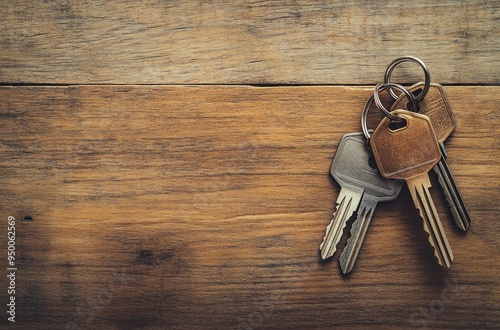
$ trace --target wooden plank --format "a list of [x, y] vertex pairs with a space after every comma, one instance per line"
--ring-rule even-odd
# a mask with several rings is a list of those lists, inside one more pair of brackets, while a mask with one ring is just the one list
[[[17, 322], [25, 329], [53, 328], [146, 329], [328, 329], [336, 327], [387, 329], [413, 328], [454, 329], [496, 328], [500, 321], [498, 230], [499, 205], [498, 116], [499, 87], [445, 87], [459, 125], [447, 143], [449, 163], [470, 210], [473, 225], [465, 235], [455, 228], [439, 189], [432, 190], [456, 259], [450, 270], [438, 267], [416, 212], [406, 189], [397, 201], [379, 205], [353, 274], [342, 276], [336, 260], [321, 263], [318, 248], [332, 214], [339, 187], [328, 175], [331, 159], [342, 134], [359, 130], [360, 111], [372, 88], [362, 87], [277, 87], [271, 88], [207, 86], [81, 86], [77, 87], [0, 87], [1, 172], [0, 205], [2, 247], [6, 249], [7, 216], [16, 217], [17, 276], [16, 281]], [[0, 276], [2, 291], [8, 286], [6, 276]], [[373, 112], [370, 127], [378, 120]], [[0, 300], [6, 305], [5, 291]]]
[[[433, 0], [379, 2], [339, 1], [230, 1], [214, 2], [149, 0], [129, 1], [48, 1], [3, 1], [0, 13], [0, 83], [103, 84], [374, 84], [381, 81], [385, 68], [394, 58], [409, 54], [419, 57], [428, 64], [435, 82], [443, 84], [499, 84], [499, 2], [486, 0], [464, 1], [449, 0], [437, 2]], [[413, 72], [415, 77], [421, 74], [412, 68], [403, 73]], [[422, 79], [411, 77], [412, 81]]]

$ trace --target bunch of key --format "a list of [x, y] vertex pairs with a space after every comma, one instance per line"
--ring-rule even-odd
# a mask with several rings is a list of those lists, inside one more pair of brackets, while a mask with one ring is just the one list
[[[333, 218], [327, 228], [320, 249], [322, 260], [333, 256], [349, 219], [355, 217], [350, 232], [350, 236], [339, 258], [341, 268], [344, 275], [352, 270], [364, 240], [376, 206], [380, 202], [396, 200], [405, 181], [415, 205], [423, 221], [424, 229], [429, 235], [429, 242], [434, 249], [434, 255], [441, 266], [449, 268], [453, 259], [453, 254], [430, 193], [431, 184], [428, 173], [432, 169], [436, 172], [456, 225], [465, 232], [470, 224], [469, 214], [446, 161], [446, 151], [443, 143], [456, 127], [456, 122], [451, 111], [447, 98], [441, 85], [430, 82], [430, 74], [425, 64], [416, 57], [406, 56], [394, 60], [385, 71], [384, 84], [377, 85], [373, 94], [366, 103], [362, 112], [361, 120], [362, 132], [345, 134], [341, 140], [333, 159], [330, 172], [341, 188]], [[426, 79], [408, 88], [390, 82], [391, 74], [396, 66], [406, 61], [415, 62], [421, 66]], [[368, 112], [374, 102], [385, 116], [374, 131], [368, 130], [367, 125]], [[395, 101], [389, 111], [385, 108], [380, 99], [380, 93], [386, 90]], [[394, 90], [400, 91], [399, 96]]]

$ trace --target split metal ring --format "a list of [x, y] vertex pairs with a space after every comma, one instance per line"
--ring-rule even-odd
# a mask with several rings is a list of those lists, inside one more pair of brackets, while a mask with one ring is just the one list
[[393, 88], [397, 89], [405, 95], [409, 101], [408, 110], [413, 112], [417, 112], [418, 110], [416, 99], [407, 89], [400, 85], [392, 83], [386, 84], [379, 84], [375, 87], [374, 94], [374, 99], [377, 106], [384, 114], [385, 116], [394, 121], [399, 122], [403, 120], [403, 119], [397, 116], [390, 113], [383, 105], [380, 99], [379, 93], [384, 90], [390, 91], [392, 87]]
[[366, 146], [369, 150], [370, 148], [369, 143], [371, 136], [368, 130], [367, 125], [367, 120], [368, 112], [374, 100], [374, 96], [372, 94], [369, 99], [366, 102], [363, 109], [361, 117], [361, 121], [362, 131], [366, 139]]
[[396, 122], [400, 122], [405, 119], [390, 113], [382, 104], [379, 96], [379, 92], [383, 90], [388, 90], [389, 88], [393, 88], [397, 89], [403, 93], [407, 97], [409, 101], [409, 110], [415, 112], [417, 109], [417, 105], [416, 100], [413, 96], [407, 89], [402, 86], [397, 84], [390, 83], [388, 84], [380, 84], [375, 87], [374, 93], [366, 102], [363, 109], [361, 117], [361, 122], [362, 130], [367, 142], [367, 147], [369, 147], [369, 141], [371, 136], [367, 127], [367, 119], [368, 113], [374, 101], [379, 109], [383, 112], [385, 116], [392, 120]]
[[[425, 78], [424, 82], [424, 86], [422, 90], [415, 98], [416, 102], [422, 101], [426, 95], [429, 89], [430, 85], [430, 73], [426, 66], [424, 62], [417, 58], [412, 56], [405, 56], [396, 59], [389, 65], [385, 73], [384, 80], [384, 84], [389, 84], [391, 75], [395, 67], [399, 64], [405, 62], [414, 62], [420, 65], [423, 69]], [[393, 92], [392, 87], [388, 89], [388, 91], [392, 98], [396, 99], [399, 97]]]

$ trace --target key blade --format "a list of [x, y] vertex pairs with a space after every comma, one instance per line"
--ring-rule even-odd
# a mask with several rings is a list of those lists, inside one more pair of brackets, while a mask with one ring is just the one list
[[339, 258], [340, 265], [343, 273], [346, 274], [350, 272], [353, 268], [362, 245], [372, 218], [374, 210], [377, 204], [377, 202], [364, 195], [359, 206], [356, 220], [353, 222], [350, 233], [351, 235], [342, 253]]
[[429, 191], [431, 185], [427, 173], [407, 180], [414, 203], [419, 212], [420, 216], [423, 220], [424, 225], [424, 229], [429, 235], [428, 239], [434, 250], [434, 254], [437, 259], [439, 264], [444, 267], [449, 268], [454, 257], [450, 246], [443, 228], [438, 214]]
[[438, 164], [434, 167], [434, 171], [438, 174], [438, 180], [443, 189], [446, 199], [448, 202], [451, 213], [457, 226], [464, 231], [466, 231], [470, 225], [470, 217], [462, 197], [447, 163], [445, 158], [446, 152], [444, 145], [440, 142], [440, 148], [441, 146], [443, 156]]
[[321, 256], [323, 260], [333, 256], [336, 250], [336, 246], [342, 237], [343, 230], [348, 220], [356, 210], [363, 194], [363, 190], [352, 190], [342, 186], [337, 202], [336, 210], [334, 213], [333, 218], [326, 229], [326, 233], [320, 246]]

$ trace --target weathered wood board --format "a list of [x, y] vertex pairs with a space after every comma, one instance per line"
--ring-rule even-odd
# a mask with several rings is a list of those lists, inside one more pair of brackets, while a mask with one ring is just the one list
[[[500, 2], [487, 0], [463, 1], [449, 0], [401, 1], [303, 1], [297, 0], [275, 1], [167, 1], [163, 0], [119, 1], [53, 1], [2, 1], [0, 16], [0, 82], [28, 84], [286, 84], [379, 84], [386, 65], [396, 57], [407, 54], [417, 56], [426, 62], [431, 70], [434, 81], [443, 84], [498, 84], [500, 80], [499, 36]], [[405, 70], [404, 76], [414, 71]]]
[[[450, 270], [438, 267], [407, 189], [396, 202], [380, 204], [353, 272], [342, 277], [337, 260], [321, 263], [318, 248], [331, 217], [340, 187], [328, 176], [331, 160], [342, 134], [360, 130], [360, 112], [373, 87], [276, 87], [260, 88], [244, 86], [128, 86], [0, 87], [0, 169], [2, 178], [0, 187], [1, 247], [6, 248], [7, 216], [16, 217], [17, 277], [17, 323], [6, 328], [33, 329], [310, 329], [399, 329], [403, 328], [462, 329], [497, 328], [500, 321], [498, 221], [499, 211], [498, 115], [499, 87], [445, 87], [459, 126], [447, 142], [448, 160], [472, 216], [471, 228], [465, 235], [455, 228], [434, 176], [432, 192], [456, 258]], [[6, 276], [1, 276], [2, 304], [8, 300]], [[372, 112], [370, 127], [380, 118]]]
[[[500, 83], [500, 1], [279, 1], [190, 1], [140, 0], [136, 1], [6, 0], [0, 6], [0, 237], [4, 268], [0, 283], [0, 303], [9, 303], [8, 216], [16, 218], [16, 323], [8, 322], [6, 312], [0, 322], [1, 329], [419, 329], [500, 329], [499, 185], [500, 173], [498, 150]], [[402, 55], [418, 56], [428, 65], [433, 82], [444, 84], [459, 126], [447, 142], [448, 160], [472, 216], [471, 229], [465, 234], [456, 229], [434, 174], [432, 193], [456, 258], [450, 270], [439, 268], [406, 188], [396, 202], [379, 204], [353, 273], [343, 277], [338, 266], [339, 250], [331, 261], [321, 262], [318, 249], [332, 214], [340, 188], [328, 175], [332, 157], [343, 134], [360, 130], [360, 111], [390, 61]], [[394, 82], [414, 82], [422, 79], [422, 71], [413, 64], [402, 64], [394, 73]], [[373, 110], [368, 124], [373, 128], [382, 117]]]

